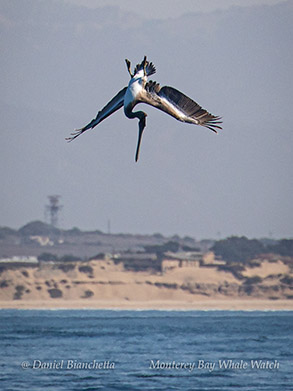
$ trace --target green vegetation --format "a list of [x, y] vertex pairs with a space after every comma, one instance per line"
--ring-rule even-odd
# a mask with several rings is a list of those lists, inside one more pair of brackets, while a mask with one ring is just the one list
[[254, 277], [250, 277], [246, 278], [245, 282], [244, 283], [248, 285], [256, 284], [262, 282], [262, 281], [261, 277], [257, 276], [252, 276]]
[[190, 251], [199, 252], [200, 250], [199, 248], [186, 245], [182, 245], [178, 242], [173, 240], [165, 243], [161, 245], [152, 245], [144, 246], [145, 251], [148, 253], [154, 253], [158, 255], [156, 256], [160, 256], [167, 252], [173, 252], [175, 253], [181, 250], [184, 251]]
[[258, 255], [265, 252], [265, 248], [263, 244], [259, 241], [255, 239], [249, 239], [245, 237], [239, 237], [233, 236], [223, 240], [217, 241], [211, 249], [217, 256], [221, 256], [224, 260], [231, 263], [234, 262], [246, 263]]
[[38, 260], [41, 261], [45, 261], [62, 262], [66, 263], [67, 262], [73, 262], [80, 261], [80, 258], [73, 255], [67, 254], [61, 257], [59, 257], [56, 255], [48, 252], [44, 252], [38, 256]]
[[221, 256], [223, 259], [229, 263], [233, 263], [235, 262], [247, 264], [247, 263], [261, 254], [269, 253], [278, 255], [283, 256], [293, 256], [293, 239], [283, 239], [273, 244], [264, 245], [263, 242], [255, 239], [249, 239], [243, 236], [241, 237], [233, 236], [226, 239], [215, 242], [215, 243], [211, 249], [217, 256]]
[[93, 296], [94, 294], [91, 290], [87, 290], [85, 291], [83, 296], [80, 297], [82, 298], [89, 298]]
[[56, 288], [52, 288], [54, 289], [48, 289], [48, 293], [49, 293], [51, 298], [61, 298], [62, 296], [63, 295], [61, 290]]
[[279, 254], [283, 256], [293, 256], [293, 239], [281, 239], [277, 244], [272, 246], [268, 246], [267, 251], [275, 254]]
[[38, 260], [41, 261], [58, 261], [58, 257], [54, 254], [46, 252], [43, 253], [38, 256]]
[[44, 223], [40, 221], [34, 221], [27, 224], [18, 230], [19, 233], [24, 236], [41, 235], [45, 235], [58, 234], [59, 230], [51, 225], [49, 224]]
[[242, 274], [242, 273], [245, 269], [246, 268], [242, 265], [238, 263], [229, 263], [224, 265], [220, 265], [216, 268], [220, 271], [223, 271], [232, 273], [235, 278], [239, 280], [243, 280], [245, 278]]
[[71, 271], [75, 269], [75, 265], [70, 263], [62, 263], [58, 265], [58, 269], [59, 269], [66, 273], [69, 271]]
[[16, 231], [10, 228], [6, 227], [0, 227], [0, 239], [3, 239], [7, 237], [8, 236], [17, 234], [16, 233]]
[[0, 283], [0, 288], [4, 288], [9, 287], [9, 282], [6, 280], [1, 280]]
[[18, 285], [15, 287], [16, 291], [14, 294], [13, 299], [16, 300], [20, 300], [22, 297], [23, 293], [25, 289], [26, 288], [22, 285]]
[[[40, 221], [33, 221], [16, 230], [5, 227], [0, 227], [0, 240], [2, 248], [1, 258], [10, 258], [21, 251], [37, 255], [39, 261], [47, 262], [51, 261], [56, 263], [56, 268], [60, 264], [71, 264], [63, 270], [72, 270], [74, 263], [80, 261], [87, 262], [92, 259], [105, 259], [105, 254], [120, 253], [119, 259], [114, 259], [115, 263], [123, 262], [126, 270], [150, 270], [160, 271], [162, 262], [168, 252], [198, 252], [205, 253], [210, 250], [214, 252], [216, 256], [220, 257], [226, 262], [229, 269], [237, 278], [242, 279], [241, 270], [235, 266], [242, 265], [256, 267], [264, 258], [273, 261], [285, 257], [293, 257], [293, 239], [285, 239], [277, 240], [269, 238], [258, 239], [249, 239], [244, 236], [232, 236], [220, 241], [208, 240], [202, 240], [197, 242], [192, 237], [186, 236], [182, 238], [177, 235], [167, 238], [157, 232], [152, 235], [137, 235], [123, 234], [107, 235], [98, 230], [94, 231], [83, 231], [76, 227], [69, 230], [61, 230]], [[42, 236], [46, 241], [40, 243], [30, 238], [32, 236]], [[10, 266], [3, 262], [0, 266], [0, 274]], [[290, 262], [290, 258], [282, 259], [286, 263]], [[97, 255], [92, 255], [97, 249]], [[128, 245], [129, 250], [125, 251]]]
[[284, 284], [288, 285], [292, 287], [293, 287], [293, 277], [289, 276], [290, 275], [285, 275], [280, 281]]
[[93, 274], [93, 269], [92, 267], [88, 265], [83, 265], [85, 266], [80, 266], [79, 269], [79, 271], [87, 274]]
[[93, 256], [91, 256], [89, 260], [104, 260], [105, 258], [105, 253], [99, 253]]
[[174, 241], [169, 241], [161, 245], [150, 245], [144, 246], [145, 251], [148, 253], [154, 253], [158, 255], [161, 255], [168, 251], [172, 252], [176, 252], [179, 250], [180, 246], [180, 245], [178, 242]]
[[65, 255], [61, 257], [58, 260], [61, 262], [73, 262], [80, 261], [80, 257], [77, 257], [73, 255]]

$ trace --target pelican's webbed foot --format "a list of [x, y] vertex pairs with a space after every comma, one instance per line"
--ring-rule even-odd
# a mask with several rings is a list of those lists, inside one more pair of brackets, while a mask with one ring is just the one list
[[131, 62], [127, 59], [125, 59], [126, 65], [127, 65], [127, 69], [132, 79], [133, 75], [131, 72]]

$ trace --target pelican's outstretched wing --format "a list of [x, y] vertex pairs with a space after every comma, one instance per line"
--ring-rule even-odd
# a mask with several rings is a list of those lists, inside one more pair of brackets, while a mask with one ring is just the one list
[[223, 129], [218, 125], [222, 123], [221, 117], [215, 116], [211, 114], [190, 98], [174, 88], [167, 86], [162, 87], [156, 82], [151, 81], [146, 84], [145, 90], [146, 92], [140, 101], [151, 105], [167, 113], [180, 121], [204, 126], [217, 133], [217, 129]]
[[100, 110], [95, 118], [88, 124], [82, 128], [80, 129], [76, 129], [73, 133], [72, 132], [70, 137], [66, 138], [66, 140], [70, 142], [87, 130], [93, 128], [113, 113], [122, 107], [124, 103], [124, 98], [127, 87], [125, 87], [120, 91], [119, 91], [117, 95], [101, 110]]

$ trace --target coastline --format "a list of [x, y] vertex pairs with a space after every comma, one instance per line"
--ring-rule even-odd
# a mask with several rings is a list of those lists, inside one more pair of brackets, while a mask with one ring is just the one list
[[166, 310], [173, 311], [212, 311], [216, 310], [243, 311], [293, 311], [293, 300], [276, 300], [254, 299], [243, 300], [241, 299], [234, 299], [216, 300], [209, 299], [205, 300], [200, 300], [192, 302], [171, 301], [167, 300], [157, 301], [136, 301], [102, 300], [98, 301], [90, 300], [34, 300], [8, 301], [0, 301], [0, 309], [49, 310], [66, 309], [71, 310], [75, 309], [102, 310], [158, 310], [162, 311]]
[[[2, 271], [0, 283], [0, 309], [69, 309], [134, 310], [206, 311], [212, 310], [249, 311], [277, 311], [286, 310], [293, 311], [293, 298], [290, 284], [285, 283], [290, 275], [289, 266], [280, 262], [263, 262], [260, 266], [251, 268], [247, 267], [243, 272], [243, 278], [239, 279], [229, 271], [219, 270], [202, 266], [193, 267], [187, 266], [169, 268], [160, 273], [153, 273], [149, 271], [136, 272], [127, 270], [120, 264], [116, 265], [113, 261], [92, 261], [87, 263], [77, 262], [66, 268], [53, 264], [43, 264], [35, 268], [24, 267]], [[253, 284], [248, 283], [253, 280]]]

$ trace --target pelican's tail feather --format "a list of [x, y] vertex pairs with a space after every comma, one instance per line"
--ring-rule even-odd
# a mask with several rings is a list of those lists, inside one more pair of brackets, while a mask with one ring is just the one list
[[156, 73], [156, 69], [153, 63], [151, 62], [147, 62], [146, 69], [147, 76], [149, 76]]
[[137, 64], [134, 70], [134, 75], [145, 67], [146, 75], [149, 76], [155, 73], [156, 73], [156, 69], [153, 63], [152, 62], [148, 62], [145, 55], [143, 61], [139, 64]]

